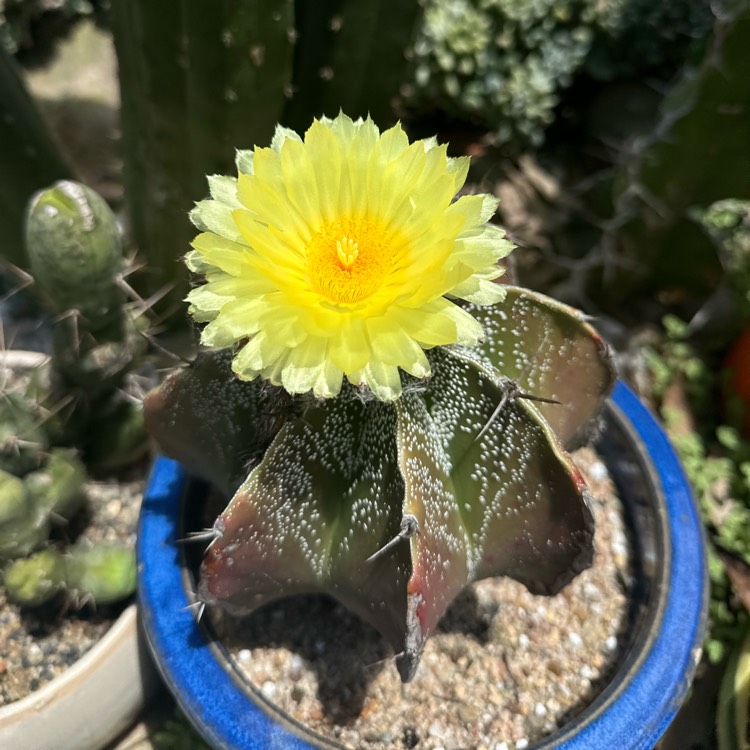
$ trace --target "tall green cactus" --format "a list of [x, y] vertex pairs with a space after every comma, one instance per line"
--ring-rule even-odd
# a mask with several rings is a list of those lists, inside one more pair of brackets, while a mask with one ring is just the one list
[[305, 131], [315, 115], [335, 116], [341, 108], [363, 116], [369, 113], [385, 124], [393, 119], [391, 103], [405, 77], [408, 63], [405, 56], [419, 13], [419, 4], [394, 0], [296, 0], [196, 3], [114, 0], [113, 27], [120, 75], [126, 194], [134, 240], [151, 267], [141, 281], [152, 294], [166, 284], [173, 286], [166, 299], [175, 304], [187, 294], [187, 278], [180, 273], [177, 261], [191, 241], [184, 217], [204, 190], [204, 175], [229, 171], [233, 148], [248, 148], [269, 141], [277, 121]]
[[395, 119], [393, 103], [407, 77], [408, 66], [407, 53], [413, 42], [422, 12], [419, 3], [394, 0], [296, 0], [295, 5], [295, 30], [297, 37], [294, 60], [293, 93], [284, 111], [283, 123], [300, 132], [307, 129], [313, 116], [335, 117], [341, 109], [354, 117], [370, 116], [381, 126], [391, 125]]
[[37, 108], [22, 81], [19, 68], [4, 46], [0, 44], [0, 162], [2, 166], [2, 178], [0, 182], [0, 258], [26, 269], [28, 263], [24, 250], [23, 221], [25, 206], [32, 193], [56, 180], [70, 177], [70, 173]]
[[239, 3], [224, 0], [208, 3], [186, 3], [174, 0], [155, 3], [148, 0], [115, 0], [112, 5], [114, 39], [118, 58], [122, 106], [123, 143], [125, 155], [125, 185], [133, 239], [150, 266], [142, 282], [152, 294], [166, 284], [174, 286], [166, 298], [172, 304], [181, 300], [187, 291], [187, 278], [179, 272], [177, 261], [192, 239], [184, 218], [204, 189], [204, 175], [228, 171], [235, 147], [249, 147], [269, 140], [276, 122], [280, 119], [291, 85], [294, 17], [292, 0], [257, 1]]

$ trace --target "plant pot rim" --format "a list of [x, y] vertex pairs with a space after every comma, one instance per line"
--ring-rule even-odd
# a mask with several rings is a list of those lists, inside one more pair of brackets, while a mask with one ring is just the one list
[[[613, 745], [623, 750], [651, 749], [673, 718], [687, 692], [701, 654], [707, 611], [707, 580], [703, 526], [683, 470], [662, 428], [625, 383], [618, 382], [607, 404], [607, 411], [636, 448], [649, 489], [658, 500], [662, 537], [659, 554], [665, 566], [653, 569], [654, 583], [648, 614], [639, 622], [640, 634], [609, 684], [579, 716], [548, 737], [531, 746], [535, 750], [576, 750]], [[162, 675], [186, 714], [214, 747], [232, 750], [273, 747], [294, 750], [315, 748], [312, 738], [302, 738], [300, 725], [271, 707], [258, 705], [238, 676], [226, 670], [217, 645], [212, 644], [206, 632], [196, 624], [187, 575], [183, 569], [177, 543], [180, 532], [180, 508], [187, 479], [184, 469], [174, 460], [159, 458], [155, 463], [144, 500], [138, 534], [139, 592], [146, 634]], [[321, 746], [341, 747], [324, 741]]]
[[139, 627], [136, 604], [130, 604], [102, 637], [79, 659], [60, 675], [26, 697], [0, 708], [0, 746], [20, 750], [97, 750], [113, 740], [131, 725], [157, 684], [156, 675]]

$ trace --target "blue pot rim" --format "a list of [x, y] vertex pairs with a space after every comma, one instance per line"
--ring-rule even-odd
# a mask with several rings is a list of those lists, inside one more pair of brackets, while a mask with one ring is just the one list
[[[581, 715], [553, 735], [534, 745], [533, 749], [581, 750], [612, 745], [620, 750], [650, 750], [672, 720], [687, 693], [699, 659], [706, 624], [707, 580], [703, 527], [682, 467], [662, 428], [626, 385], [619, 381], [612, 394], [608, 407], [620, 415], [620, 422], [639, 444], [648, 462], [654, 491], [662, 498], [667, 566], [661, 571], [662, 587], [659, 597], [659, 611], [651, 617], [650, 631], [641, 639], [610, 684]], [[340, 747], [316, 738], [313, 745], [300, 735], [305, 730], [262, 703], [226, 666], [219, 650], [196, 620], [179, 547], [181, 505], [188, 477], [178, 462], [162, 457], [156, 459], [144, 497], [137, 541], [139, 603], [145, 631], [159, 669], [183, 710], [213, 747], [231, 750], [312, 750], [319, 746]]]

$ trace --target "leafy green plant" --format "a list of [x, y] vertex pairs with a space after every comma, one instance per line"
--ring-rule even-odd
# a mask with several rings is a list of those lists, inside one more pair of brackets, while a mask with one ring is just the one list
[[[729, 555], [750, 566], [750, 443], [741, 437], [736, 427], [722, 424], [716, 408], [721, 376], [690, 341], [688, 326], [672, 316], [664, 320], [666, 339], [660, 351], [652, 349], [646, 355], [652, 375], [653, 396], [661, 405], [661, 414], [695, 492], [709, 535], [709, 573], [711, 581], [710, 628], [705, 647], [711, 661], [719, 661], [737, 640], [750, 620], [750, 615], [738, 598], [728, 572], [725, 556]], [[685, 394], [676, 401], [669, 395], [676, 392]]]
[[750, 723], [750, 632], [729, 658], [722, 683], [718, 702], [716, 722], [719, 750], [742, 750], [748, 747], [748, 730]]

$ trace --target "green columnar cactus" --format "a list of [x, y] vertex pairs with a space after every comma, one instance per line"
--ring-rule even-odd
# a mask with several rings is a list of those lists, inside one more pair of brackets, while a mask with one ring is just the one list
[[219, 0], [209, 3], [185, 3], [172, 0], [156, 3], [145, 0], [117, 0], [111, 4], [121, 92], [126, 195], [135, 244], [149, 263], [149, 275], [142, 280], [151, 295], [166, 285], [172, 288], [165, 299], [172, 306], [183, 298], [187, 290], [187, 278], [178, 272], [177, 259], [191, 239], [183, 218], [203, 188], [204, 175], [229, 169], [232, 147], [268, 141], [281, 114], [291, 87], [294, 18], [292, 0], [238, 3]]
[[191, 216], [200, 230], [187, 264], [207, 280], [188, 297], [209, 350], [145, 398], [146, 424], [163, 449], [234, 496], [211, 530], [198, 536], [211, 539], [201, 569], [198, 599], [241, 614], [280, 597], [301, 592], [328, 592], [381, 631], [394, 647], [402, 680], [412, 679], [426, 640], [457, 593], [470, 582], [487, 576], [510, 575], [538, 593], [554, 593], [591, 561], [593, 528], [584, 483], [564, 449], [581, 441], [614, 380], [606, 345], [578, 312], [532, 292], [494, 281], [504, 272], [497, 262], [512, 249], [499, 228], [487, 223], [497, 204], [489, 195], [454, 197], [465, 178], [469, 160], [449, 158], [433, 139], [410, 144], [399, 125], [381, 134], [370, 119], [354, 121], [343, 115], [314, 122], [303, 138], [280, 127], [269, 148], [238, 154], [238, 179], [211, 178], [212, 199], [199, 204]]
[[40, 114], [22, 81], [18, 67], [4, 45], [0, 43], [0, 161], [2, 165], [2, 179], [0, 183], [0, 258], [26, 269], [27, 264], [23, 240], [23, 222], [24, 208], [33, 192], [57, 179], [68, 178], [69, 171], [47, 130]]
[[298, 0], [295, 4], [295, 32], [297, 36], [295, 47], [293, 79], [293, 94], [286, 105], [283, 122], [292, 128], [302, 130], [308, 127], [313, 116], [325, 115], [333, 117], [342, 109], [354, 117], [370, 115], [377, 123], [390, 124], [395, 120], [393, 102], [408, 74], [407, 54], [413, 42], [422, 14], [420, 3], [397, 0], [362, 0], [342, 2], [338, 0]]
[[139, 0], [116, 0], [112, 3], [114, 39], [118, 55], [122, 108], [126, 192], [133, 236], [141, 254], [149, 261], [149, 275], [140, 279], [150, 295], [169, 285], [166, 303], [180, 303], [188, 289], [187, 278], [179, 273], [178, 258], [191, 239], [183, 218], [204, 188], [204, 175], [229, 171], [234, 147], [248, 148], [269, 141], [278, 120], [300, 129], [307, 128], [315, 115], [335, 116], [341, 108], [363, 116], [372, 113], [380, 122], [393, 122], [392, 103], [408, 70], [406, 55], [421, 10], [418, 3], [395, 0], [288, 0], [197, 3]]
[[64, 590], [74, 601], [88, 601], [102, 605], [111, 604], [131, 595], [135, 591], [136, 577], [135, 553], [132, 549], [111, 545], [101, 545], [94, 547], [76, 545], [65, 554], [48, 548], [23, 559], [17, 560], [7, 567], [4, 574], [4, 583], [8, 599], [22, 606], [39, 606]]
[[56, 316], [53, 326], [53, 349], [49, 395], [44, 400], [48, 406], [68, 402], [59, 410], [57, 420], [62, 435], [51, 435], [51, 441], [80, 446], [88, 463], [106, 466], [112, 461], [126, 463], [145, 448], [144, 434], [139, 428], [142, 418], [141, 410], [120, 395], [127, 374], [135, 367], [144, 350], [144, 342], [126, 307], [126, 296], [119, 283], [125, 268], [121, 238], [114, 215], [102, 198], [89, 188], [71, 181], [62, 181], [34, 195], [29, 205], [26, 226], [26, 241], [32, 272], [38, 288]]

